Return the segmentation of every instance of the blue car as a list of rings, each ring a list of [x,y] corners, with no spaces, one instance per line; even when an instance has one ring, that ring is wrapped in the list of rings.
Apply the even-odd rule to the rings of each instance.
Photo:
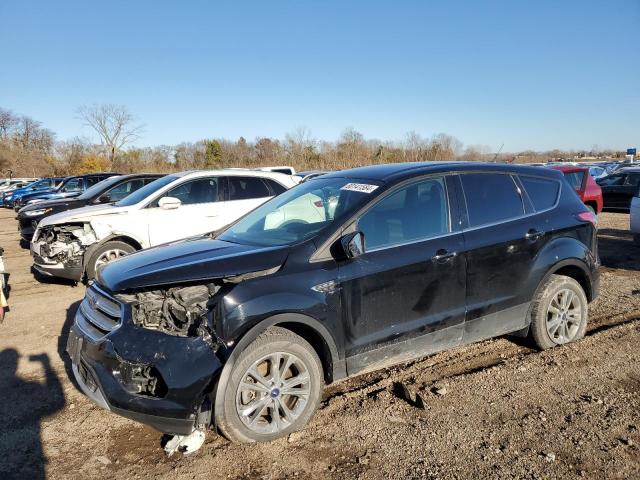
[[[36,191],[41,191],[50,190],[56,187],[63,179],[63,177],[52,177],[50,178],[44,178],[30,183],[14,190],[2,192],[0,199],[0,205],[9,208],[13,207],[13,204],[15,200],[28,193],[32,193]]]
[[[13,207],[16,212],[26,205],[45,200],[49,200],[76,197],[83,193],[86,189],[103,180],[112,176],[119,175],[118,173],[94,173],[68,177],[64,178],[57,188],[35,191],[25,194],[13,201]]]

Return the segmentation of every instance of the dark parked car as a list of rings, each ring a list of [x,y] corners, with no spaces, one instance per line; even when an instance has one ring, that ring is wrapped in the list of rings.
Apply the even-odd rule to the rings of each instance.
[[[23,195],[38,191],[41,192],[54,190],[65,177],[51,177],[45,178],[33,182],[21,188],[8,192],[2,192],[2,206],[12,208],[15,201],[23,196]]]
[[[22,208],[17,216],[19,222],[21,237],[29,242],[39,222],[44,218],[57,213],[86,206],[117,202],[147,184],[163,176],[162,174],[130,174],[132,175],[113,176],[99,182],[94,185],[77,197],[42,201]]]
[[[640,167],[625,167],[608,176],[596,180],[602,190],[604,209],[614,211],[629,212],[633,197],[639,195],[640,191]]]
[[[325,384],[368,370],[377,369],[453,347],[509,333],[527,336],[540,350],[579,340],[586,332],[588,304],[599,292],[595,218],[558,171],[508,165],[436,162],[373,166],[326,174],[301,184],[263,204],[220,233],[185,240],[137,252],[102,267],[78,309],[67,346],[76,378],[83,391],[100,406],[168,433],[192,436],[212,424],[234,442],[269,441],[305,426],[317,408]]]
[[[14,211],[18,211],[23,207],[29,204],[45,200],[68,198],[77,197],[90,187],[103,180],[112,176],[119,175],[118,173],[94,173],[82,175],[65,177],[56,188],[31,192],[23,195],[13,202]]]

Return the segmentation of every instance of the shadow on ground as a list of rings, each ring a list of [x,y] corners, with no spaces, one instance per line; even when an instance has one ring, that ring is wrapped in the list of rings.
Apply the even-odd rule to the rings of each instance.
[[[66,317],[59,336],[57,347],[58,354],[64,365],[67,376],[77,389],[81,391],[76,381],[72,371],[70,356],[66,352],[66,347],[69,333],[74,321],[75,314],[82,300],[78,300],[70,305],[67,309],[66,313]]]
[[[28,361],[40,363],[44,371],[44,382],[42,383],[21,378],[17,374],[18,363],[21,357],[17,350],[9,348],[0,351],[0,418],[2,422],[0,440],[0,479],[44,479],[46,471],[46,459],[43,454],[41,434],[41,423],[43,419],[61,410],[65,404],[65,398],[60,381],[51,366],[49,357],[45,354],[28,356]]]

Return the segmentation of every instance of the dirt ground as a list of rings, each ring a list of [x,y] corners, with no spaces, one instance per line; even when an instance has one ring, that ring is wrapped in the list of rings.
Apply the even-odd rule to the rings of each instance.
[[[327,388],[322,406],[307,429],[270,444],[233,445],[211,432],[203,448],[194,455],[166,457],[160,446],[161,434],[96,407],[77,390],[69,379],[69,363],[63,352],[67,333],[85,287],[59,283],[38,283],[29,272],[31,261],[28,251],[20,247],[13,212],[0,210],[0,241],[11,276],[10,312],[0,330],[0,478],[170,478],[174,480],[198,478],[553,478],[640,478],[640,248],[634,247],[628,231],[628,214],[602,214],[600,222],[600,253],[603,265],[601,295],[590,307],[589,333],[580,343],[540,353],[510,339],[503,338],[463,347],[408,364],[346,381]]]

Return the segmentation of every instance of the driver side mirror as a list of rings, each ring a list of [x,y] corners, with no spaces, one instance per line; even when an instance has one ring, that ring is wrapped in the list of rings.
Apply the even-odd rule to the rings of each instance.
[[[364,234],[359,231],[354,232],[344,236],[340,239],[340,243],[342,250],[342,252],[346,258],[352,259],[360,256],[365,253]]]
[[[173,197],[164,197],[159,200],[158,205],[161,209],[168,210],[176,209],[180,207],[181,205],[181,200],[177,198]]]
[[[107,203],[111,202],[111,196],[109,193],[105,193],[99,197],[97,203]]]

